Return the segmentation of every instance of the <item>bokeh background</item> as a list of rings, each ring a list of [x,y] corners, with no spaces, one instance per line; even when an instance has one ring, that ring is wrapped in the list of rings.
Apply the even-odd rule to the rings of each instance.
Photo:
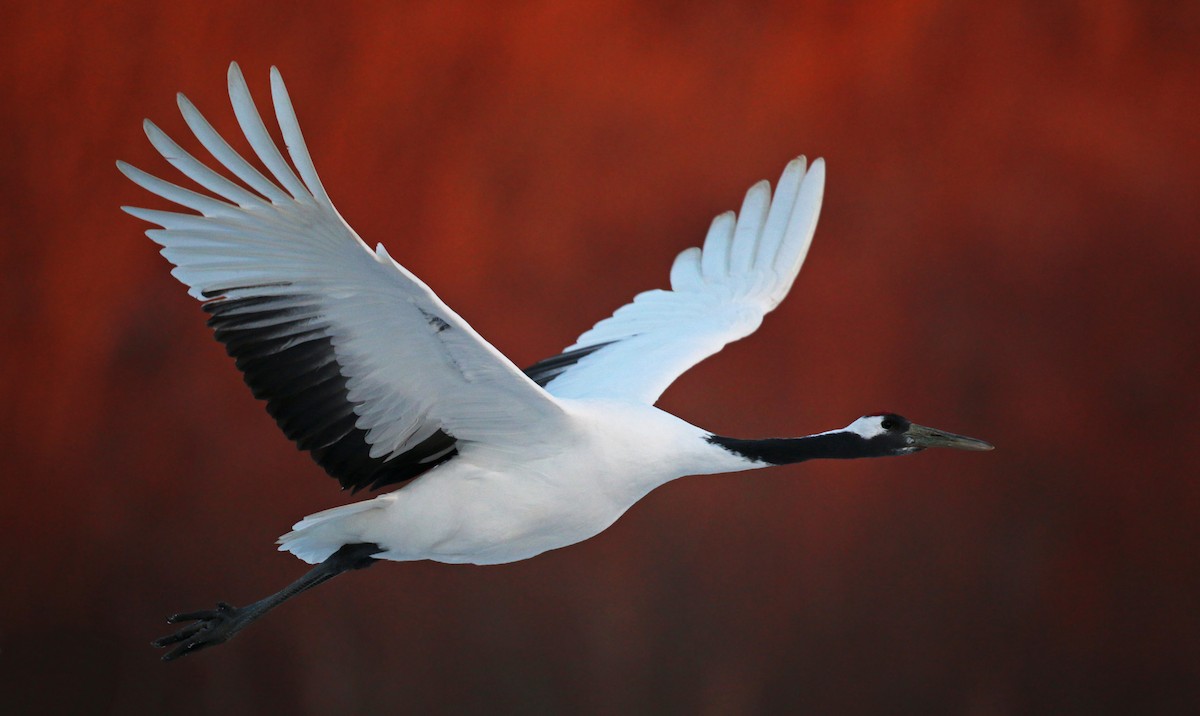
[[[199,2],[7,3],[0,31],[3,427],[0,431],[0,711],[6,714],[743,713],[1168,714],[1200,709],[1200,483],[1197,478],[1200,240],[1200,6],[1193,2],[805,2],[605,2],[326,4]],[[173,94],[182,89],[234,140],[224,70],[236,58],[264,101],[270,64],[283,70],[325,187],[367,242],[382,241],[500,349],[524,366],[553,353],[638,291],[664,285],[673,254],[701,240],[712,215],[739,206],[743,191],[800,152],[826,157],[830,177],[817,240],[791,296],[756,335],[694,369],[663,397],[664,407],[708,429],[748,437],[821,431],[881,409],[995,442],[994,454],[927,453],[912,459],[800,465],[764,473],[685,479],[657,490],[595,540],[510,566],[387,565],[341,578],[282,608],[228,645],[167,666],[149,646],[170,612],[253,600],[295,578],[304,567],[272,546],[298,517],[351,499],[284,438],[248,392],[191,301],[121,203],[161,206],[116,173],[116,158],[171,176],[140,131],[143,116],[185,141]]]

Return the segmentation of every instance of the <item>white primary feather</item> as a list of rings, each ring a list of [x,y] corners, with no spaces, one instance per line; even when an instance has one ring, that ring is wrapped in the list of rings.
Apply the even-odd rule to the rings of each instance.
[[[289,374],[306,393],[290,407],[306,415],[311,404],[331,410],[325,425],[288,429],[286,410],[272,410],[282,427],[346,486],[371,485],[380,464],[403,455],[415,470],[435,462],[467,444],[511,454],[560,441],[571,422],[557,398],[618,399],[650,406],[678,375],[732,341],[750,334],[787,293],[804,259],[815,228],[823,191],[824,165],[818,158],[809,169],[803,156],[787,164],[773,198],[766,180],[748,190],[739,217],[729,211],[715,218],[702,247],[681,251],[670,270],[671,290],[647,291],[583,334],[567,352],[583,348],[584,354],[556,360],[550,372],[532,374],[547,387],[543,391],[440,301],[426,285],[389,257],[382,245],[372,252],[336,211],[318,177],[280,74],[272,67],[271,86],[274,109],[291,164],[268,133],[235,62],[229,70],[229,92],[238,122],[256,156],[268,170],[267,176],[234,150],[183,95],[177,98],[182,115],[199,142],[236,181],[194,158],[148,120],[144,126],[152,144],[173,166],[216,197],[180,187],[120,162],[118,167],[137,184],[197,214],[126,208],[130,213],[164,228],[148,231],[195,298],[208,300],[232,353],[243,330],[257,342],[250,349],[281,353],[318,339],[328,341],[327,356]],[[351,478],[337,472],[341,453],[322,462],[321,447],[340,450],[357,441],[364,446],[360,460],[374,460]],[[285,404],[292,385],[254,386],[268,377],[246,375],[259,396]],[[389,484],[415,472],[402,472],[376,484]],[[329,403],[335,387],[342,390],[339,404]]]
[[[787,164],[772,200],[769,184],[763,180],[749,189],[738,219],[731,211],[715,217],[702,248],[690,248],[679,254],[670,271],[671,290],[654,290],[642,293],[579,337],[565,352],[599,346],[545,384],[547,390],[558,397],[585,398],[596,397],[619,398],[653,404],[670,384],[691,366],[757,329],[766,313],[774,309],[785,297],[801,267],[815,231],[824,189],[824,162],[818,158],[807,171],[804,156]]]
[[[330,339],[357,419],[353,426],[365,431],[371,458],[396,456],[441,429],[460,441],[505,449],[547,441],[567,421],[560,406],[452,311],[426,285],[390,258],[382,246],[372,252],[335,210],[318,179],[278,71],[271,69],[273,103],[288,152],[300,175],[293,171],[268,133],[252,101],[236,63],[229,70],[229,90],[238,121],[255,153],[274,178],[269,180],[232,149],[182,94],[178,101],[187,124],[220,165],[247,185],[239,185],[199,162],[147,120],[146,132],[154,146],[174,167],[221,199],[179,187],[121,162],[119,169],[140,186],[199,215],[129,208],[125,211],[164,228],[147,232],[175,268],[172,272],[196,298],[270,305],[272,313],[254,326],[279,324],[272,336],[287,348],[317,337]]]

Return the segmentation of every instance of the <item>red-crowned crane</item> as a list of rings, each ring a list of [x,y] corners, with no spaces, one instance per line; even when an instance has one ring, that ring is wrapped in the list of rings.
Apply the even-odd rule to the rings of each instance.
[[[588,539],[607,528],[650,490],[681,476],[739,471],[816,459],[905,456],[933,446],[988,451],[989,443],[917,425],[896,414],[867,414],[841,429],[795,438],[748,440],[718,436],[653,407],[662,392],[685,370],[753,332],[785,296],[799,271],[813,237],[823,196],[824,161],[798,158],[786,165],[773,195],[766,180],[750,187],[739,212],[717,215],[702,246],[680,252],[670,271],[670,289],[644,292],[584,333],[562,353],[520,371],[379,245],[373,251],[338,214],[317,176],[281,76],[271,68],[272,100],[291,165],[264,126],[236,63],[227,74],[232,104],[242,132],[269,175],[262,174],[227,144],[184,96],[177,97],[186,124],[225,172],[214,171],[184,150],[147,119],[144,130],[162,157],[209,194],[188,190],[120,162],[119,169],[136,184],[195,213],[125,208],[132,215],[162,227],[147,232],[209,315],[209,324],[285,434],[346,488],[389,489],[377,497],[306,516],[278,541],[280,549],[316,566],[286,589],[246,606],[177,614],[168,621],[191,623],[155,642],[170,660],[225,641],[279,603],[338,574],[386,560],[486,564],[513,562]]]

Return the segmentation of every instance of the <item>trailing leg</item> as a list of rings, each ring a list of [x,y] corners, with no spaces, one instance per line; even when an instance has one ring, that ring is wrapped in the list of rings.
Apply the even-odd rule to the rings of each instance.
[[[192,622],[175,633],[152,642],[153,646],[161,648],[178,644],[162,657],[163,661],[170,661],[202,649],[226,642],[238,632],[283,602],[346,571],[367,568],[378,560],[372,556],[384,550],[375,543],[346,544],[324,561],[314,567],[299,579],[276,593],[241,608],[220,602],[215,610],[201,611],[176,614],[168,618],[167,623]]]

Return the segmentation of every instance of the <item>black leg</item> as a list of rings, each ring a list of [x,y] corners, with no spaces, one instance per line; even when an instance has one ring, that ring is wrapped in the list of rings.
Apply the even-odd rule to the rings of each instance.
[[[170,661],[202,649],[226,642],[238,632],[283,602],[344,572],[368,567],[378,560],[372,556],[384,550],[376,543],[357,543],[342,546],[339,550],[281,591],[241,608],[220,601],[215,610],[201,611],[176,614],[168,618],[167,623],[192,622],[175,633],[152,642],[153,646],[160,648],[178,644],[162,657],[163,661]]]

